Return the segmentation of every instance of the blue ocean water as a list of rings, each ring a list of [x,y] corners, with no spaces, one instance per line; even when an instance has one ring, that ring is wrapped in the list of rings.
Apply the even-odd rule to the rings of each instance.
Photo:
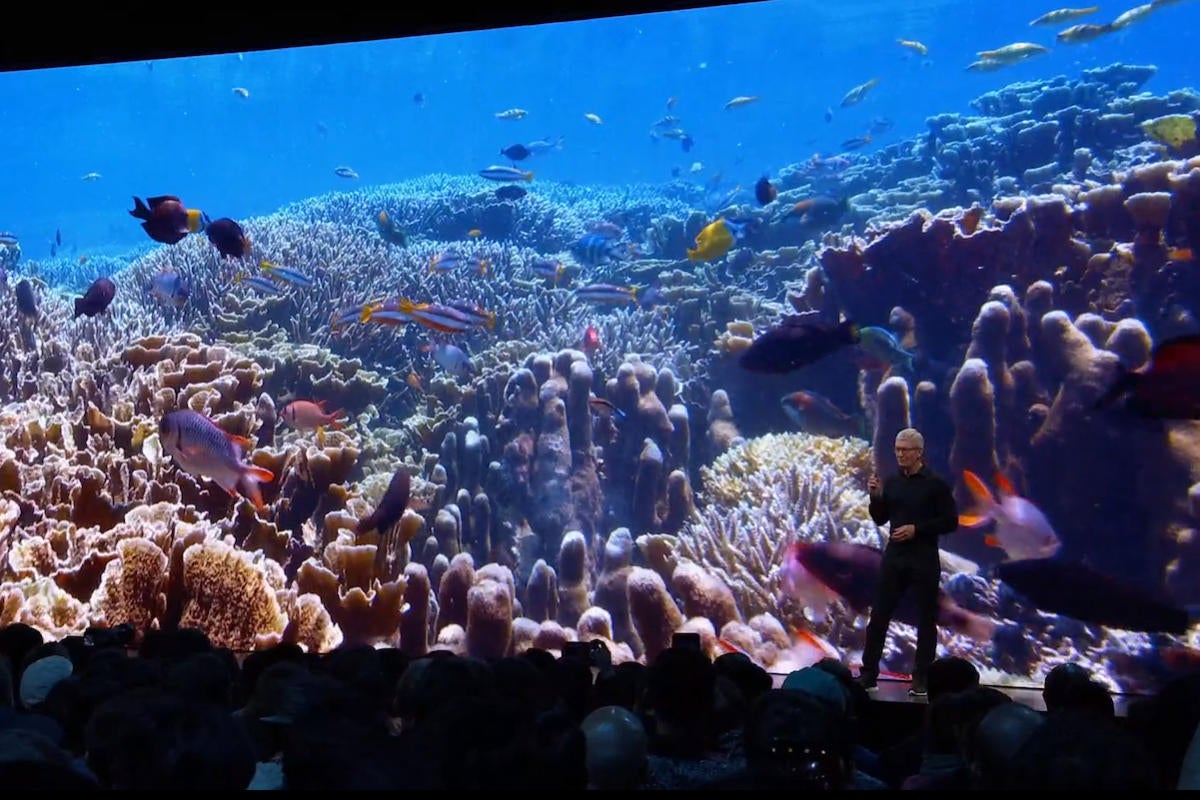
[[[719,171],[728,182],[750,186],[757,177],[813,155],[836,153],[842,140],[863,134],[872,118],[886,115],[895,125],[876,145],[921,133],[928,116],[945,112],[971,113],[970,99],[1013,81],[1067,74],[1119,61],[1160,67],[1145,89],[1156,92],[1197,84],[1197,60],[1178,32],[1200,28],[1200,4],[1187,0],[1159,9],[1146,20],[1089,44],[1055,44],[1056,27],[1029,27],[1029,21],[1055,6],[1049,2],[968,3],[945,0],[818,2],[811,0],[776,0],[733,6],[417,38],[0,74],[0,166],[8,189],[0,197],[0,228],[18,234],[29,258],[46,257],[56,230],[80,252],[113,252],[148,242],[128,213],[133,195],[176,194],[215,214],[242,220],[309,196],[353,187],[334,168],[349,165],[360,175],[357,185],[384,184],[435,172],[471,174],[502,159],[499,148],[544,137],[564,137],[564,150],[530,164],[540,179],[606,184],[668,181],[673,168],[704,181]],[[965,72],[976,52],[1017,41],[1041,43],[1051,51],[994,73]],[[696,143],[686,154],[676,142],[650,139],[649,128],[667,112],[667,99]],[[847,90],[876,76],[880,82],[862,103],[843,110],[838,104]],[[1107,22],[1134,3],[1106,4],[1088,21]],[[898,45],[896,39],[918,39],[930,49],[924,58]],[[737,95],[757,95],[760,102],[726,111],[723,104]],[[496,113],[516,106],[530,112],[520,121],[497,120]],[[586,112],[600,116],[601,126],[584,119]]]

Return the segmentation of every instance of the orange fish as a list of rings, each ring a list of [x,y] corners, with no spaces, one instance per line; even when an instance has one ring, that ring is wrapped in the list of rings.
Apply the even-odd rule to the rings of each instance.
[[[410,372],[406,379],[407,384],[416,391],[423,392],[423,387],[419,377],[414,372]]]

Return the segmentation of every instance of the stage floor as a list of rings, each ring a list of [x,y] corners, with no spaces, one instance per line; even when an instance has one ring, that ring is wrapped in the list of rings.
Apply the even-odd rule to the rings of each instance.
[[[927,697],[914,697],[907,694],[912,682],[879,678],[877,689],[870,692],[872,700],[880,703],[914,705],[926,705],[928,701]],[[1046,711],[1041,689],[998,686],[993,686],[1014,700],[1042,712]],[[1139,698],[1139,695],[1113,694],[1116,716],[1126,717],[1129,705]],[[771,673],[775,689],[780,687],[786,675]]]

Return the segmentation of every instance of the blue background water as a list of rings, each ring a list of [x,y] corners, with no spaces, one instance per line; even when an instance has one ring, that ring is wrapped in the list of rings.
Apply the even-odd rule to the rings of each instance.
[[[854,0],[841,3],[779,0],[765,3],[430,37],[192,58],[0,74],[0,166],[7,190],[0,195],[0,228],[19,234],[28,257],[45,258],[56,228],[81,251],[98,252],[148,243],[129,211],[132,195],[174,194],[215,216],[254,217],[302,197],[353,187],[333,172],[340,164],[354,167],[364,184],[392,182],[434,172],[471,173],[502,160],[500,147],[549,136],[566,136],[565,150],[531,164],[541,179],[609,183],[667,180],[675,165],[686,171],[694,160],[743,184],[862,133],[873,116],[886,115],[896,124],[880,143],[922,132],[926,116],[948,111],[971,113],[970,99],[1009,82],[1077,72],[1116,61],[1157,64],[1161,70],[1146,88],[1158,92],[1196,84],[1197,62],[1180,31],[1200,29],[1200,3],[1184,0],[1123,31],[1084,45],[1055,45],[1056,27],[1029,28],[1028,21],[1057,5],[1055,0],[1012,0],[1000,4],[937,0]],[[977,50],[1029,40],[1052,47],[1050,53],[992,73],[965,73]],[[667,97],[679,98],[674,111],[697,142],[690,154],[671,141],[651,141],[648,127],[666,112]],[[882,80],[863,103],[848,109],[837,108],[844,92],[874,76]],[[1125,0],[1084,21],[1107,22],[1137,2]],[[761,103],[728,111],[722,106],[735,95],[761,95]],[[918,39],[930,47],[924,59],[899,46],[896,38]],[[514,106],[530,111],[521,122],[497,120],[494,114]],[[586,111],[601,115],[602,127],[584,120]],[[232,93],[237,85],[250,89],[246,100]],[[97,182],[80,180],[89,171],[103,174]],[[417,91],[428,98],[423,108],[412,102]],[[822,116],[831,105],[836,115],[829,125]]]

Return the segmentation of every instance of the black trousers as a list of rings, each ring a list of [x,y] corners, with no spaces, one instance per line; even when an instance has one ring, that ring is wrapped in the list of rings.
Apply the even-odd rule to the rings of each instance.
[[[936,550],[908,553],[896,552],[889,548],[882,558],[880,581],[868,624],[860,674],[877,678],[888,628],[894,616],[917,627],[918,637],[913,674],[915,680],[924,680],[936,655],[938,602],[940,575],[940,564]]]

